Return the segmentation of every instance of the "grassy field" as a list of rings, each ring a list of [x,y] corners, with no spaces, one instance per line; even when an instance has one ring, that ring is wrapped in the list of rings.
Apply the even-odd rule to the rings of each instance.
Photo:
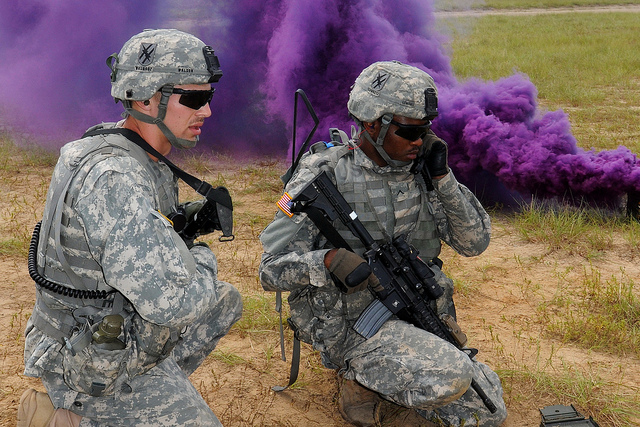
[[[455,10],[480,9],[520,9],[543,8],[558,8],[588,6],[606,6],[636,4],[640,3],[636,0],[484,0],[467,0],[461,1],[457,0],[440,0],[436,2],[436,10]]]
[[[476,7],[492,8],[499,9],[515,9],[520,8],[524,9],[531,8],[552,8],[565,7],[588,6],[608,6],[615,5],[636,4],[640,3],[636,0],[486,0],[482,6],[478,5]]]
[[[540,105],[551,110],[562,109],[570,115],[574,135],[582,148],[611,149],[624,145],[636,152],[640,151],[640,58],[637,54],[640,44],[637,13],[565,13],[551,15],[511,16],[491,15],[478,18],[459,18],[448,22],[453,33],[451,48],[452,65],[459,80],[474,77],[489,80],[494,80],[519,72],[526,74],[538,88]]]

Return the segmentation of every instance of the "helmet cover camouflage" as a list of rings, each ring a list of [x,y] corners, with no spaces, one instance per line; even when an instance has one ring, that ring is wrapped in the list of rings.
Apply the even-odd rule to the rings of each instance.
[[[195,84],[203,84],[217,82],[222,74],[220,70],[218,60],[210,46],[206,46],[202,41],[190,34],[174,29],[160,29],[156,30],[146,30],[130,38],[124,45],[118,54],[113,54],[106,60],[112,71],[111,76],[112,85],[111,94],[115,99],[123,100],[138,101],[148,100],[162,87],[168,84],[178,85]]]
[[[437,113],[437,90],[433,78],[427,73],[415,67],[396,61],[380,61],[372,64],[363,70],[356,80],[351,90],[347,106],[352,116],[363,122],[374,122],[385,114],[389,114],[418,119],[432,119]],[[430,100],[427,94],[427,89],[432,94]]]

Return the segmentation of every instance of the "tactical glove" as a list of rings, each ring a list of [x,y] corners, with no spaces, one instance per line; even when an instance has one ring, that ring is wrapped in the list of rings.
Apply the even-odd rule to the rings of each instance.
[[[207,199],[202,199],[200,200],[186,202],[182,205],[185,211],[185,214],[187,218],[187,222],[193,221],[195,214],[200,211]]]
[[[370,267],[364,259],[356,254],[343,248],[339,248],[335,254],[329,266],[329,269],[336,285],[341,291],[347,294],[351,294],[366,289],[369,284],[375,289],[379,287],[380,283],[378,279],[372,272]]]
[[[428,153],[426,154],[425,165],[431,177],[437,177],[445,175],[449,172],[448,163],[448,148],[447,143],[437,138],[432,144]]]

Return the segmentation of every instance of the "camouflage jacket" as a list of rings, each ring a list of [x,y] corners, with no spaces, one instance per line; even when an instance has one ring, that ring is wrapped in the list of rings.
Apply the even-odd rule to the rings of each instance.
[[[60,236],[61,248],[75,273],[83,282],[90,283],[97,289],[114,290],[124,295],[125,339],[131,360],[126,368],[129,375],[135,375],[153,366],[154,350],[162,350],[170,335],[181,331],[204,313],[215,296],[215,282],[217,278],[217,260],[209,248],[198,246],[188,249],[164,215],[178,201],[177,185],[169,168],[160,162],[154,162],[137,146],[120,135],[100,135],[72,142],[64,146],[53,174],[45,208],[45,216],[58,202],[52,195],[61,184],[65,171],[74,170],[64,201],[63,222]],[[40,315],[55,329],[68,331],[71,326],[74,334],[83,327],[83,323],[96,321],[109,310],[100,312],[101,300],[69,298],[38,288],[34,313],[28,323],[25,335],[25,375],[39,377],[46,373],[68,376],[65,345],[36,324],[35,318]],[[51,247],[52,236],[42,244],[38,258],[45,275],[60,269]],[[86,163],[80,163],[82,156],[103,148],[103,154],[93,156]],[[75,326],[62,324],[72,318],[78,322]],[[160,192],[160,185],[167,187]],[[51,396],[53,401],[60,396]]]
[[[439,256],[442,240],[464,256],[474,256],[483,252],[488,245],[490,237],[490,218],[476,198],[467,188],[457,182],[452,172],[434,183],[435,190],[427,192],[424,184],[409,171],[410,167],[379,167],[360,150],[342,146],[332,148],[304,156],[284,191],[293,198],[322,170],[327,172],[367,229],[378,242],[386,242],[400,234],[407,234],[409,242],[416,246],[423,258],[430,259]],[[298,329],[302,340],[311,343],[334,362],[339,365],[341,355],[360,339],[349,329],[372,300],[372,294],[368,291],[347,295],[337,290],[324,264],[324,256],[331,246],[310,219],[304,214],[289,216],[278,210],[273,221],[260,235],[264,250],[259,270],[262,287],[269,291],[290,291],[289,300],[292,321]],[[446,293],[437,303],[438,312],[452,311],[453,283],[436,266],[436,278]],[[357,253],[362,253],[364,249],[337,219],[334,225]]]

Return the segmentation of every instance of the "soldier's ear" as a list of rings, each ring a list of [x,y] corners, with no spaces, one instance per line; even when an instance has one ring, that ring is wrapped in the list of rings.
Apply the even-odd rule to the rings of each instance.
[[[375,131],[375,123],[367,122],[363,122],[364,129],[371,135],[373,135]]]
[[[148,100],[144,100],[146,101],[134,101],[131,103],[135,106],[137,110],[144,111],[148,111],[150,108],[150,101]]]

